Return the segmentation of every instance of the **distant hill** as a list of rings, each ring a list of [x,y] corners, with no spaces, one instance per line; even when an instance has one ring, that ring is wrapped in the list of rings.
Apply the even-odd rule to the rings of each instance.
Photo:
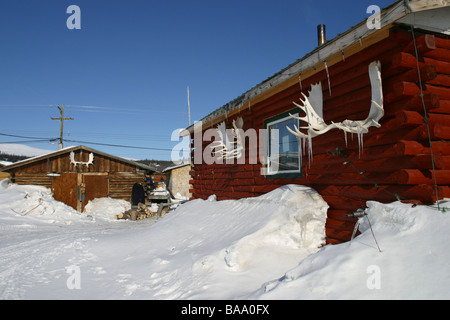
[[[49,150],[31,147],[25,145],[19,144],[0,144],[0,155],[0,159],[2,159],[1,157],[7,155],[13,156],[22,157],[22,159],[38,156],[49,153],[54,152],[54,150]],[[8,159],[4,159],[2,160],[6,160]],[[10,161],[12,160],[7,160]]]

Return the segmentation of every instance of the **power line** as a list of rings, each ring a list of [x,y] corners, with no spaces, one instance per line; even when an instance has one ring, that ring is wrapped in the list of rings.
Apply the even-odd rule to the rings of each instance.
[[[72,142],[85,144],[89,144],[107,146],[114,147],[129,148],[136,149],[149,150],[168,151],[181,151],[181,148],[180,150],[164,148],[143,147],[137,146],[131,146],[112,144],[102,143],[85,141],[75,140],[64,139],[64,141],[68,142]]]
[[[26,136],[14,135],[10,134],[0,133],[0,136],[5,136],[17,138],[29,139],[33,139],[43,141],[48,141],[53,142],[59,139],[57,138],[51,138],[33,137]]]

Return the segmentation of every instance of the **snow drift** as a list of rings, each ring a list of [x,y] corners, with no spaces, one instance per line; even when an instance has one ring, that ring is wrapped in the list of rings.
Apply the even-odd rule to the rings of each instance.
[[[384,204],[369,202],[365,217],[360,220],[361,235],[346,244],[324,246],[327,205],[316,191],[304,186],[288,185],[260,197],[233,201],[195,200],[181,205],[174,211],[160,218],[135,221],[113,220],[114,215],[128,208],[127,203],[111,199],[97,199],[89,204],[87,212],[81,214],[53,199],[48,189],[38,187],[20,186],[1,181],[0,186],[0,299],[259,299],[448,299],[450,280],[450,254],[446,248],[447,235],[450,224],[448,215],[430,207],[419,206],[415,208],[401,203]],[[79,287],[74,288],[68,284],[74,270],[79,270]],[[377,250],[375,238],[382,251]]]

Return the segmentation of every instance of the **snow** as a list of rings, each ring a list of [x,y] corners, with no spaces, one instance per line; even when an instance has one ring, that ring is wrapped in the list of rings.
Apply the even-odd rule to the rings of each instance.
[[[13,155],[32,157],[39,156],[50,153],[55,151],[26,146],[26,145],[21,144],[10,144],[6,143],[8,144],[0,144],[0,153],[3,153]]]
[[[324,245],[326,214],[328,206],[317,192],[305,186],[288,185],[260,197],[219,202],[214,198],[186,202],[162,217],[136,221],[114,220],[113,216],[130,208],[126,201],[104,198],[91,201],[83,214],[53,199],[49,190],[43,187],[14,185],[3,179],[0,184],[0,299],[103,299],[228,300],[271,299],[277,300],[316,299],[450,299],[450,253],[447,247],[447,231],[450,226],[449,215],[433,207],[419,206],[414,208],[409,204],[368,202],[367,215],[360,219],[360,234],[350,242],[337,245]]]

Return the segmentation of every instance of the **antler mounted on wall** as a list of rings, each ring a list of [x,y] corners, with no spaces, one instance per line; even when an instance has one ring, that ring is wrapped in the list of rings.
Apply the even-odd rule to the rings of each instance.
[[[94,154],[92,153],[89,154],[89,157],[88,162],[81,162],[75,161],[75,155],[73,151],[71,152],[70,153],[70,159],[72,164],[74,164],[75,168],[78,165],[86,165],[88,167],[93,164],[94,158]]]
[[[216,155],[219,154],[219,160],[238,159],[242,156],[242,152],[244,149],[244,145],[242,139],[241,133],[244,122],[241,116],[232,122],[233,129],[226,129],[226,125],[224,121],[218,125],[217,130],[220,139],[214,147],[217,150],[213,153]],[[232,136],[230,139],[228,132],[230,132]]]
[[[294,104],[306,114],[304,117],[290,116],[301,121],[307,122],[307,126],[300,127],[294,126],[294,129],[287,127],[290,132],[303,140],[308,140],[309,159],[312,159],[312,138],[324,134],[333,129],[341,129],[345,134],[350,133],[354,133],[358,135],[359,152],[363,146],[363,136],[368,130],[371,126],[380,127],[379,121],[384,115],[381,70],[381,62],[375,61],[369,65],[369,74],[372,91],[371,105],[368,117],[364,120],[355,121],[353,120],[345,120],[342,122],[326,124],[323,117],[323,96],[321,83],[314,84],[309,92],[309,97],[302,93],[304,100],[300,99],[303,105],[300,105],[294,102]],[[301,129],[307,129],[306,133],[302,133]],[[346,141],[347,144],[347,139],[345,135]]]

